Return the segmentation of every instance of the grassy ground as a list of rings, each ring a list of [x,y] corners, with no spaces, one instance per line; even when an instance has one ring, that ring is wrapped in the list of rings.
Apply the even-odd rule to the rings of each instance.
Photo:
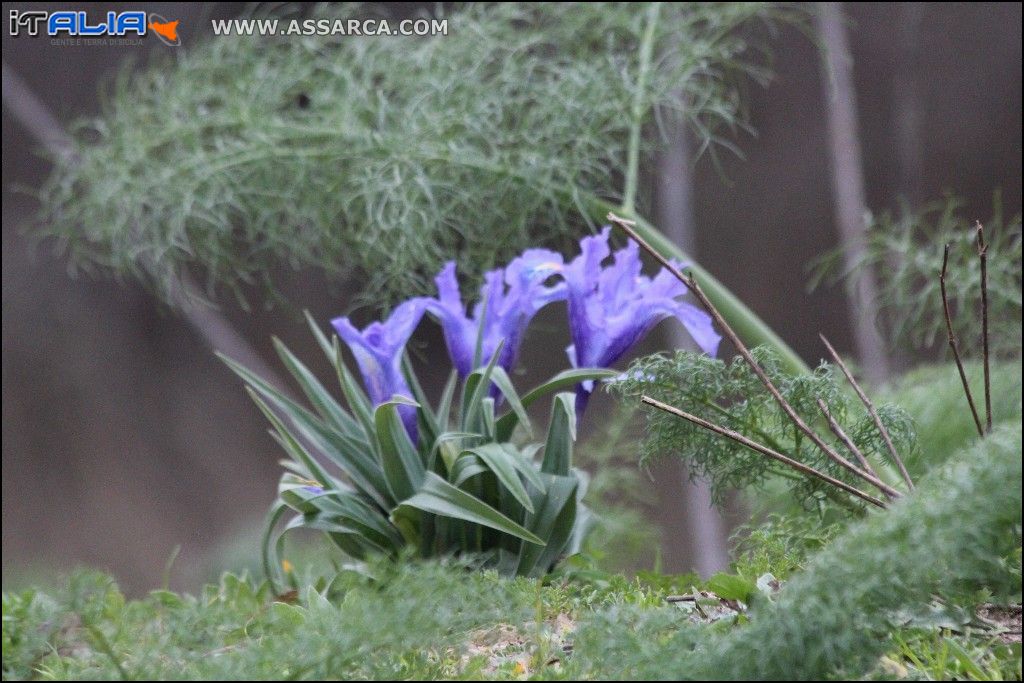
[[[623,673],[619,666],[608,672],[608,636],[633,659],[646,661],[645,670],[672,671],[679,654],[671,647],[680,634],[696,629],[722,632],[738,630],[747,619],[742,604],[704,593],[695,601],[670,602],[665,598],[695,591],[686,577],[625,578],[613,575],[568,576],[545,582],[521,579],[510,580],[460,567],[412,564],[389,570],[375,580],[348,572],[322,593],[312,588],[278,599],[252,580],[228,574],[197,597],[156,590],[144,599],[127,602],[109,577],[93,573],[75,574],[65,589],[52,596],[32,591],[3,597],[3,679],[296,678],[597,678]],[[930,626],[922,616],[914,626],[894,631],[873,676],[994,680],[1020,678],[1020,644],[1008,644],[1012,636],[967,615],[935,609]],[[720,590],[728,592],[729,579],[717,578]],[[630,626],[638,618],[642,626],[634,631]],[[775,584],[761,586],[770,593]]]
[[[730,573],[702,582],[693,577],[641,574],[633,578],[601,570],[576,557],[544,580],[502,578],[467,564],[404,562],[326,572],[293,556],[295,590],[279,596],[253,577],[228,573],[195,596],[156,590],[140,600],[127,600],[110,577],[90,572],[75,573],[59,591],[28,590],[3,594],[3,679],[330,678],[600,679],[697,678],[867,678],[1020,680],[1021,508],[1020,364],[999,375],[997,431],[982,441],[963,436],[971,429],[956,393],[957,376],[944,371],[915,374],[892,392],[915,415],[925,452],[911,463],[921,475],[917,491],[890,509],[825,534],[790,517],[773,519],[756,531]]]

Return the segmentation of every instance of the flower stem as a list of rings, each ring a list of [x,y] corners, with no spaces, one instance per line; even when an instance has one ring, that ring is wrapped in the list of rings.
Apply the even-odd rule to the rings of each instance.
[[[654,2],[648,7],[646,24],[639,48],[638,63],[638,70],[631,114],[624,192],[621,210],[629,215],[634,212],[638,182],[639,152],[643,120],[645,111],[645,94],[652,57],[655,30],[660,10],[660,3]]]

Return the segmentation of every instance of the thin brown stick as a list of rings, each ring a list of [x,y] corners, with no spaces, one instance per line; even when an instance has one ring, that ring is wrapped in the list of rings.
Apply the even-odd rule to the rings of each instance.
[[[947,331],[947,341],[952,351],[962,384],[979,436],[984,436],[984,432],[959,352],[958,342],[953,329],[948,298],[946,288],[946,277],[949,253],[949,244],[945,244],[942,267],[939,277],[941,296]]]
[[[883,486],[879,486],[876,482],[883,481],[868,467],[862,469],[837,452],[833,454],[828,454],[831,459],[838,464],[857,476],[874,485],[887,496],[890,500],[896,497],[893,493],[896,490],[887,485]]]
[[[824,400],[819,397],[816,401],[832,432],[846,447],[857,460],[862,468],[874,476],[878,476],[864,454],[842,428],[831,412]]]
[[[853,466],[815,432],[806,423],[784,397],[753,357],[750,352],[706,295],[692,276],[685,275],[673,264],[654,249],[633,229],[634,223],[618,216],[610,212],[606,218],[616,224],[687,287],[697,298],[758,377],[772,396],[795,425],[824,453],[835,462],[848,466],[860,477],[893,498],[901,497],[901,493],[876,477],[864,472]]]
[[[988,313],[987,278],[987,244],[984,237],[984,230],[981,221],[976,221],[977,246],[980,262],[981,294],[982,335],[984,381],[984,392],[986,415],[986,432],[991,433],[993,426],[990,380],[989,328]]]
[[[737,432],[713,423],[652,398],[645,395],[640,398],[643,403],[647,404],[673,415],[684,419],[698,426],[733,440],[748,448],[784,464],[806,475],[820,479],[876,506],[884,509],[886,505],[883,501],[840,480],[830,476],[759,443],[754,441]]]
[[[835,365],[840,368],[849,383],[864,405],[883,439],[892,458],[905,482],[910,490],[914,490],[914,485],[909,473],[906,468],[902,459],[899,455],[890,435],[873,403],[857,382],[852,373],[826,337],[819,332],[819,337],[827,349]]]

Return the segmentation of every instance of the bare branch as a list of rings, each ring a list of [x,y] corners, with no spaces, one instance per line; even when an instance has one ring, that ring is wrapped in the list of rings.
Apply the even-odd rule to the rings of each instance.
[[[817,403],[830,428],[833,433],[846,447],[857,460],[862,468],[867,472],[874,476],[878,476],[863,453],[846,433],[832,414],[824,400],[819,397]]]
[[[827,349],[834,363],[842,372],[868,411],[885,443],[893,460],[900,472],[909,489],[913,490],[914,484],[894,444],[890,435],[873,403],[857,382],[852,373],[826,337],[819,332],[819,337]]]
[[[993,426],[990,377],[989,327],[988,314],[987,275],[987,243],[985,242],[983,225],[979,220],[976,224],[977,246],[980,262],[981,294],[982,334],[984,381],[984,392],[986,415],[986,432],[991,433]]]
[[[748,448],[786,465],[808,476],[814,477],[826,482],[881,508],[886,508],[886,503],[840,480],[830,476],[759,443],[752,440],[737,432],[713,423],[652,398],[645,395],[640,398],[643,403],[650,405],[663,411],[686,420],[696,425],[733,440]]]
[[[66,162],[74,162],[74,146],[71,139],[48,107],[32,92],[27,83],[4,61],[2,65],[2,81],[3,103],[14,119],[20,123],[53,157]]]
[[[958,343],[953,329],[948,297],[946,287],[946,277],[949,253],[949,244],[945,244],[942,267],[939,278],[943,309],[947,331],[947,341],[952,351],[962,384],[979,436],[984,436],[984,432],[963,365],[959,350]]]
[[[659,253],[637,234],[633,222],[609,212],[607,218],[623,230],[690,290],[712,317],[725,335],[732,343],[782,409],[798,428],[824,453],[835,462],[849,464],[857,475],[888,495],[897,498],[901,496],[900,492],[879,479],[854,467],[812,429],[808,425],[783,396],[746,347],[709,299],[692,276],[685,275],[674,264]]]

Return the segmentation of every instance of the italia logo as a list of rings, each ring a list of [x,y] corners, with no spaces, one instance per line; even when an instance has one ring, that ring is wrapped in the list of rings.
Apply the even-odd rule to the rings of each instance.
[[[73,37],[123,37],[129,35],[144,37],[150,32],[166,45],[177,46],[182,43],[178,32],[179,20],[170,20],[158,14],[141,11],[106,12],[105,20],[91,21],[86,11],[61,11],[57,12],[35,11],[21,12],[17,10],[9,10],[9,35],[15,38],[23,34],[34,37],[44,35],[56,38],[64,36]]]

